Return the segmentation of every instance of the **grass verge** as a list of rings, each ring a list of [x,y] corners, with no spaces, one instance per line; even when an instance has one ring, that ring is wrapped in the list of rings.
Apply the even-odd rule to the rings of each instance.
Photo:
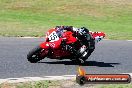
[[[0,88],[81,88],[79,87],[88,88],[132,88],[132,84],[131,83],[129,84],[86,84],[82,86],[78,85],[75,81],[76,80],[60,80],[58,81],[41,81],[31,82],[17,83],[6,83],[0,84]]]
[[[0,0],[0,35],[3,36],[33,36],[37,37],[39,36],[43,36],[48,29],[56,26],[57,25],[72,25],[76,27],[80,27],[84,26],[88,28],[93,31],[102,31],[106,33],[108,39],[132,39],[132,11],[132,0],[60,0],[62,1],[54,0],[4,0]]]
[[[109,85],[105,84],[103,85],[99,85],[95,87],[98,88],[132,88],[132,84],[107,84]]]
[[[18,83],[4,83],[0,85],[0,88],[56,88],[61,85],[60,84],[60,83],[56,81],[38,81],[36,82],[32,82]]]

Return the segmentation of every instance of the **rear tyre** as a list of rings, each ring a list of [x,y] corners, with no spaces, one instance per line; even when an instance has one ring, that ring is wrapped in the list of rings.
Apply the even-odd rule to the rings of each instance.
[[[91,54],[94,50],[95,49],[89,49],[88,54],[84,57],[82,58],[85,62]]]
[[[43,59],[39,57],[41,56],[40,55],[42,48],[39,46],[38,46],[34,48],[30,51],[29,52],[27,55],[27,57],[28,61],[32,63],[36,63],[41,60]]]

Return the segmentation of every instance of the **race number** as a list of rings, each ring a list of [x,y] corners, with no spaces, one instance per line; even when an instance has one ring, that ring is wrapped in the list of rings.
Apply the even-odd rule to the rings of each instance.
[[[59,39],[59,38],[55,31],[53,31],[48,37],[50,42],[58,41]]]

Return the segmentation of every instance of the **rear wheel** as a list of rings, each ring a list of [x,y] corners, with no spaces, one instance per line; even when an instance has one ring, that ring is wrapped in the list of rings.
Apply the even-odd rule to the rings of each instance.
[[[91,54],[94,50],[95,49],[89,49],[88,54],[84,57],[82,58],[85,62]]]
[[[38,46],[34,48],[27,54],[27,58],[29,62],[34,63],[38,62],[39,61],[43,59],[41,58],[40,57],[40,56],[42,48],[39,46]]]
[[[85,56],[81,55],[80,57],[74,59],[70,59],[75,63],[81,64],[85,63],[85,62],[94,50],[95,49],[89,49],[89,50]]]

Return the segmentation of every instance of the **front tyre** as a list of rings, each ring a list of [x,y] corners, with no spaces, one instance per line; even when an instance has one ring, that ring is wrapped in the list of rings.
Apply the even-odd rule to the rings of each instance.
[[[38,46],[34,48],[30,51],[29,52],[27,55],[27,57],[28,61],[32,63],[36,63],[42,59],[41,57],[40,59],[40,56],[42,48],[39,46]]]

